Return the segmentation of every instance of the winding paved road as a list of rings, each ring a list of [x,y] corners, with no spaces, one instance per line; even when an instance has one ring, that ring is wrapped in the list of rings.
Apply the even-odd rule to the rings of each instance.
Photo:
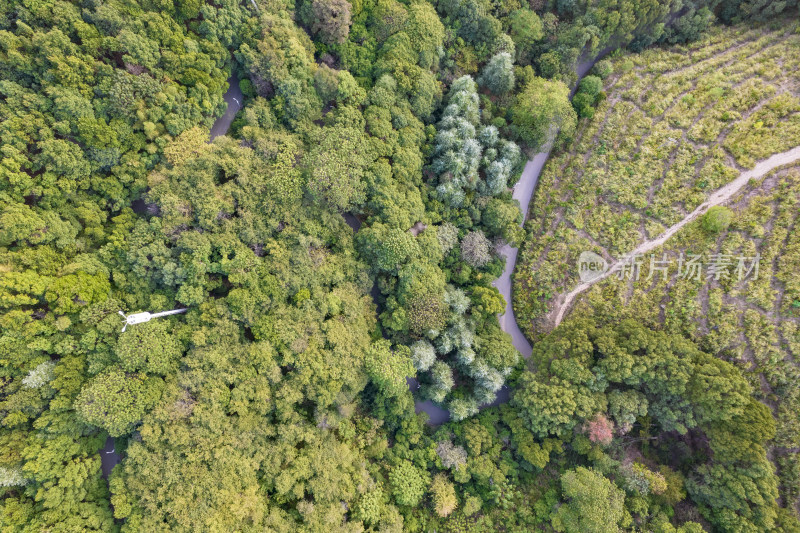
[[[520,329],[514,315],[512,299],[512,277],[516,264],[518,249],[505,244],[498,252],[505,258],[505,268],[500,277],[492,283],[504,297],[506,304],[505,312],[498,316],[501,329],[511,336],[513,345],[525,358],[529,358],[532,352],[532,347]],[[523,226],[528,214],[528,208],[538,183],[538,179],[551,152],[551,143],[547,143],[532,159],[527,162],[519,179],[513,188],[512,197],[519,201],[523,217]],[[429,424],[435,426],[441,425],[451,419],[448,411],[430,401],[415,401],[415,409],[417,413],[424,411],[430,416]],[[579,63],[576,67],[578,82],[586,75],[595,63],[611,51],[609,47],[590,60]],[[510,388],[503,386],[492,403],[480,406],[480,409],[496,406],[510,401]],[[417,381],[409,378],[409,385],[413,393],[417,387]],[[577,87],[577,82],[571,93],[572,95]]]
[[[241,108],[244,98],[239,86],[238,79],[233,73],[228,80],[229,88],[226,92],[223,97],[227,105],[225,113],[215,121],[210,131],[210,140],[214,140],[217,136],[225,135],[229,129],[236,115]]]
[[[512,277],[516,264],[518,249],[505,244],[498,252],[506,259],[505,268],[501,276],[491,284],[497,288],[506,300],[506,308],[504,314],[498,316],[501,328],[511,336],[513,345],[525,358],[529,358],[532,352],[532,347],[518,325],[513,311],[512,292],[513,287]],[[523,217],[523,224],[528,215],[530,202],[537,186],[539,177],[549,157],[551,150],[551,143],[547,143],[542,150],[526,163],[520,178],[513,188],[512,197],[519,201]],[[596,57],[579,63],[576,67],[577,81],[571,92],[571,97],[577,88],[579,81],[588,73],[595,63],[611,51],[614,47],[608,47],[600,52]],[[498,393],[498,401],[502,395],[507,399],[510,395],[506,387]],[[497,400],[490,405],[498,404]]]
[[[525,358],[529,358],[532,352],[532,347],[520,329],[514,315],[512,299],[512,275],[514,271],[518,252],[518,248],[505,245],[498,251],[506,260],[505,268],[501,276],[491,284],[497,288],[506,300],[506,308],[504,314],[498,316],[501,328],[511,336],[513,345]],[[551,143],[547,143],[542,150],[526,163],[520,178],[513,188],[512,197],[519,201],[523,217],[523,224],[528,215],[529,205],[535,191],[542,170],[549,157],[551,150]],[[601,51],[595,58],[579,63],[576,67],[578,82],[587,74],[594,64],[614,48],[610,47]],[[501,390],[497,397],[503,394],[509,396],[508,392]],[[578,85],[577,81],[570,95],[573,95]]]
[[[526,358],[531,357],[532,347],[520,329],[515,318],[512,302],[512,276],[517,259],[518,249],[506,244],[498,251],[506,260],[505,269],[499,278],[491,284],[496,287],[506,300],[506,306],[504,314],[498,316],[501,329],[511,336],[514,347]],[[519,201],[521,210],[523,214],[523,224],[527,217],[529,204],[535,190],[539,177],[551,151],[551,147],[548,143],[543,151],[537,154],[530,160],[526,164],[519,180],[513,189],[512,198]]]

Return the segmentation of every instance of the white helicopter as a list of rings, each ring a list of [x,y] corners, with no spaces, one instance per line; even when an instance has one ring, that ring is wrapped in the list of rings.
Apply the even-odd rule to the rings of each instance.
[[[128,325],[138,324],[147,322],[154,318],[187,312],[189,308],[184,308],[182,309],[178,309],[153,313],[147,312],[143,312],[127,315],[125,315],[120,309],[119,314],[124,318],[126,322],[121,331],[125,332]]]

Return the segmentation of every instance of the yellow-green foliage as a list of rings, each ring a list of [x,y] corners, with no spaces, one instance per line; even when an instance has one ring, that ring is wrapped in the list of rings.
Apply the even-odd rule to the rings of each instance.
[[[449,481],[445,475],[440,473],[434,476],[430,489],[432,497],[435,512],[441,517],[446,517],[451,514],[453,510],[457,507],[458,502],[453,484]]]
[[[543,321],[555,298],[578,285],[577,259],[582,251],[592,250],[610,260],[619,258],[645,240],[654,238],[705,201],[714,192],[760,160],[800,145],[800,99],[797,92],[800,57],[800,37],[793,22],[778,30],[763,28],[733,28],[712,30],[705,39],[684,47],[653,49],[613,60],[614,74],[605,80],[607,99],[599,105],[595,117],[582,123],[570,151],[552,156],[544,170],[530,211],[527,240],[521,251],[515,275],[514,307],[522,329],[534,335],[549,325]],[[686,227],[653,255],[656,261],[666,254],[671,263],[667,276],[658,273],[648,280],[650,257],[642,257],[641,279],[635,282],[612,276],[578,297],[571,315],[592,315],[595,319],[633,317],[651,327],[668,329],[694,338],[704,350],[739,365],[746,372],[759,399],[771,406],[779,430],[773,443],[783,499],[797,502],[800,475],[800,394],[795,385],[800,375],[800,234],[796,231],[800,200],[800,167],[779,170],[742,190],[727,206],[733,211],[730,226],[715,233],[703,229],[703,218]],[[758,277],[709,279],[707,269],[698,280],[678,277],[678,257],[689,253],[703,255],[706,266],[712,254],[727,254],[736,258],[760,256]]]

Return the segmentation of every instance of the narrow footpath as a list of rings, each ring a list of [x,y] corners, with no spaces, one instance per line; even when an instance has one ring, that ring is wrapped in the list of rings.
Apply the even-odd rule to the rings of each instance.
[[[742,172],[738,177],[712,194],[708,199],[680,221],[666,230],[655,239],[645,241],[620,259],[611,264],[605,272],[592,280],[581,283],[568,293],[556,297],[556,304],[550,313],[549,322],[553,328],[557,327],[561,322],[577,296],[584,292],[600,281],[607,278],[616,272],[615,267],[628,258],[645,254],[661,246],[681,229],[694,220],[701,216],[712,207],[726,203],[753,179],[759,179],[778,167],[800,160],[800,145],[788,151],[776,154],[758,163],[753,169]]]

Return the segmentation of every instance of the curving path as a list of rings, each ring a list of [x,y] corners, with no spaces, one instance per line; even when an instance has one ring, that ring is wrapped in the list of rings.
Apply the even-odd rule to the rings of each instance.
[[[499,278],[492,283],[505,298],[506,306],[504,314],[498,316],[501,329],[511,336],[513,345],[525,358],[529,358],[532,352],[532,346],[520,329],[516,320],[513,309],[512,292],[513,286],[512,275],[515,269],[518,249],[505,244],[498,252],[506,259],[505,269]],[[551,150],[551,142],[543,147],[542,151],[536,154],[526,164],[520,178],[513,188],[513,199],[518,200],[523,216],[523,224],[528,215],[530,202],[537,186],[539,177],[549,157]],[[577,81],[570,94],[574,95],[579,82],[590,70],[594,64],[615,48],[607,47],[592,59],[583,61],[576,65]],[[498,399],[490,405],[496,405],[501,396],[506,397],[506,402],[510,394],[505,386],[498,394]]]
[[[793,162],[800,160],[800,145],[788,151],[776,154],[758,163],[753,169],[742,172],[738,177],[712,194],[708,199],[680,221],[666,230],[655,239],[645,241],[629,253],[623,259],[645,254],[661,246],[681,229],[713,207],[725,203],[729,200],[753,179],[758,179],[775,169]],[[615,260],[605,272],[592,280],[581,283],[568,293],[557,297],[556,304],[550,314],[552,327],[557,327],[577,296],[590,288],[595,284],[616,272],[615,267],[621,263]]]
[[[507,244],[498,251],[505,259],[505,269],[499,278],[492,283],[505,298],[506,306],[504,314],[498,316],[501,329],[511,336],[514,347],[526,358],[531,357],[532,347],[520,329],[515,318],[512,301],[512,276],[516,263],[518,249]],[[542,152],[538,153],[530,160],[526,164],[519,180],[513,188],[512,198],[519,201],[520,207],[523,214],[523,224],[527,217],[529,204],[535,190],[539,177],[551,151],[551,147],[549,143],[544,148]]]
[[[506,306],[504,314],[498,316],[501,329],[511,336],[513,345],[525,358],[529,358],[532,352],[532,346],[520,329],[516,320],[513,309],[512,292],[513,284],[512,277],[516,264],[518,249],[505,244],[498,252],[506,259],[505,269],[499,278],[492,283],[505,298]],[[535,191],[542,170],[549,157],[551,150],[551,143],[547,143],[542,150],[526,163],[520,178],[513,188],[513,199],[518,200],[523,217],[523,224],[528,215],[529,205]],[[600,52],[595,58],[579,63],[576,67],[578,82],[588,73],[595,63],[611,51],[614,47],[608,47]],[[498,394],[498,400],[501,395],[510,396],[505,386]],[[571,97],[577,88],[577,82],[571,92]],[[490,405],[497,405],[497,401]]]
[[[497,252],[505,258],[505,267],[500,277],[492,283],[504,297],[506,304],[504,313],[498,316],[501,329],[511,336],[513,345],[526,359],[531,356],[532,347],[519,327],[514,314],[512,296],[512,277],[516,264],[518,249],[506,244]],[[527,162],[519,179],[513,188],[512,197],[519,201],[521,211],[523,215],[523,225],[528,213],[528,208],[538,183],[539,177],[551,153],[551,143],[548,143]],[[415,401],[415,409],[417,413],[424,411],[430,416],[429,424],[435,426],[441,425],[451,419],[448,411],[430,401]],[[578,81],[583,78],[596,63],[614,48],[610,47],[601,51],[596,57],[579,63],[576,67]],[[497,393],[494,402],[480,406],[480,409],[496,406],[510,401],[510,388],[505,385]],[[413,393],[418,386],[416,380],[409,378],[409,385]],[[577,87],[577,82],[571,93],[573,95]]]
[[[216,119],[210,130],[210,140],[214,140],[217,136],[225,135],[229,129],[237,113],[241,109],[244,97],[239,86],[239,81],[235,74],[231,74],[228,80],[229,88],[223,96],[223,98],[227,105],[226,110],[223,115]]]

